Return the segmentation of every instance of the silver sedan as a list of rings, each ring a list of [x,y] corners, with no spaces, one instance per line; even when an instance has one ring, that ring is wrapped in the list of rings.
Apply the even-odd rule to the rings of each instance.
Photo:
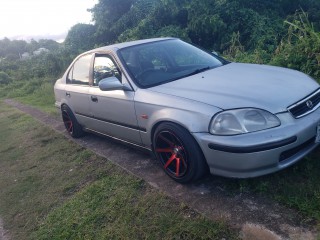
[[[271,173],[292,165],[315,148],[320,140],[320,93],[319,84],[310,77],[300,72],[283,68],[261,65],[234,63],[229,62],[220,57],[177,39],[171,38],[161,38],[121,43],[92,50],[78,56],[55,85],[56,106],[61,109],[62,117],[67,130],[73,137],[80,137],[85,132],[92,132],[108,136],[153,152],[162,165],[165,172],[176,181],[183,183],[198,179],[208,171],[217,175],[240,178],[253,177]]]

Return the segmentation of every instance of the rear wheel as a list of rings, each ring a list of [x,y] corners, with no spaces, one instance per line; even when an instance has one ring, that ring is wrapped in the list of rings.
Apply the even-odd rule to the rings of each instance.
[[[62,113],[62,117],[65,127],[67,131],[72,137],[77,138],[78,138],[84,135],[84,132],[81,125],[79,124],[71,110],[68,106],[64,105],[61,108]]]
[[[189,132],[182,127],[176,124],[172,123],[162,123],[156,129],[153,137],[153,141],[154,151],[156,156],[162,165],[165,172],[172,178],[176,181],[182,183],[186,183],[198,179],[204,175],[207,169],[207,166],[200,148],[197,143],[194,139]]]

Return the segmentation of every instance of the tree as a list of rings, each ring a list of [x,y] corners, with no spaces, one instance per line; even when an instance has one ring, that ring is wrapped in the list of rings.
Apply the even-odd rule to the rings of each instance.
[[[9,84],[12,80],[8,74],[4,72],[1,72],[0,70],[0,85],[3,84]]]
[[[38,49],[40,48],[40,46],[38,42],[36,40],[32,39],[31,40],[28,44],[27,47],[27,52],[32,53]]]
[[[10,59],[14,59],[19,58],[20,55],[26,51],[27,43],[26,41],[22,40],[15,40],[11,41],[10,39],[6,38],[2,39],[4,40],[0,40],[0,57],[10,56],[9,57]],[[14,55],[15,57],[12,56]]]
[[[41,48],[45,48],[51,51],[56,51],[60,48],[60,44],[57,42],[53,40],[49,39],[40,39],[38,42],[38,43]]]
[[[136,0],[99,0],[99,2],[91,9],[88,11],[92,12],[93,19],[97,28],[96,34],[95,35],[97,40],[99,44],[108,44],[114,42],[118,36],[114,33],[113,29],[113,25],[124,15],[129,11],[132,5]]]
[[[93,48],[95,44],[95,39],[94,35],[96,30],[96,26],[89,24],[75,24],[69,31],[65,40],[64,44],[67,49],[73,53],[78,53],[83,52],[89,50]]]
[[[13,62],[14,61],[20,60],[18,59],[21,57],[18,57],[20,56],[14,53],[9,53],[5,56],[5,60]]]

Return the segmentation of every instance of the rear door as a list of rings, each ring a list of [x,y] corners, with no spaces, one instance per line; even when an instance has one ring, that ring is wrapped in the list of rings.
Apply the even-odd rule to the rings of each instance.
[[[86,126],[90,120],[88,117],[89,111],[89,103],[90,99],[89,90],[89,82],[91,73],[90,68],[92,60],[92,54],[87,54],[77,59],[70,70],[67,76],[66,83],[65,91],[67,104],[71,109],[75,115],[78,121],[81,125]]]

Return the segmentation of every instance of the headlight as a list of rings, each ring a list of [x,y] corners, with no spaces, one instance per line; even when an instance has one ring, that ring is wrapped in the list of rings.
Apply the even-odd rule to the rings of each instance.
[[[258,131],[279,126],[281,124],[279,119],[274,115],[267,111],[258,109],[250,108],[242,109],[229,110],[218,113],[212,120],[210,124],[209,129],[210,133],[217,135],[233,135],[246,133]]]

